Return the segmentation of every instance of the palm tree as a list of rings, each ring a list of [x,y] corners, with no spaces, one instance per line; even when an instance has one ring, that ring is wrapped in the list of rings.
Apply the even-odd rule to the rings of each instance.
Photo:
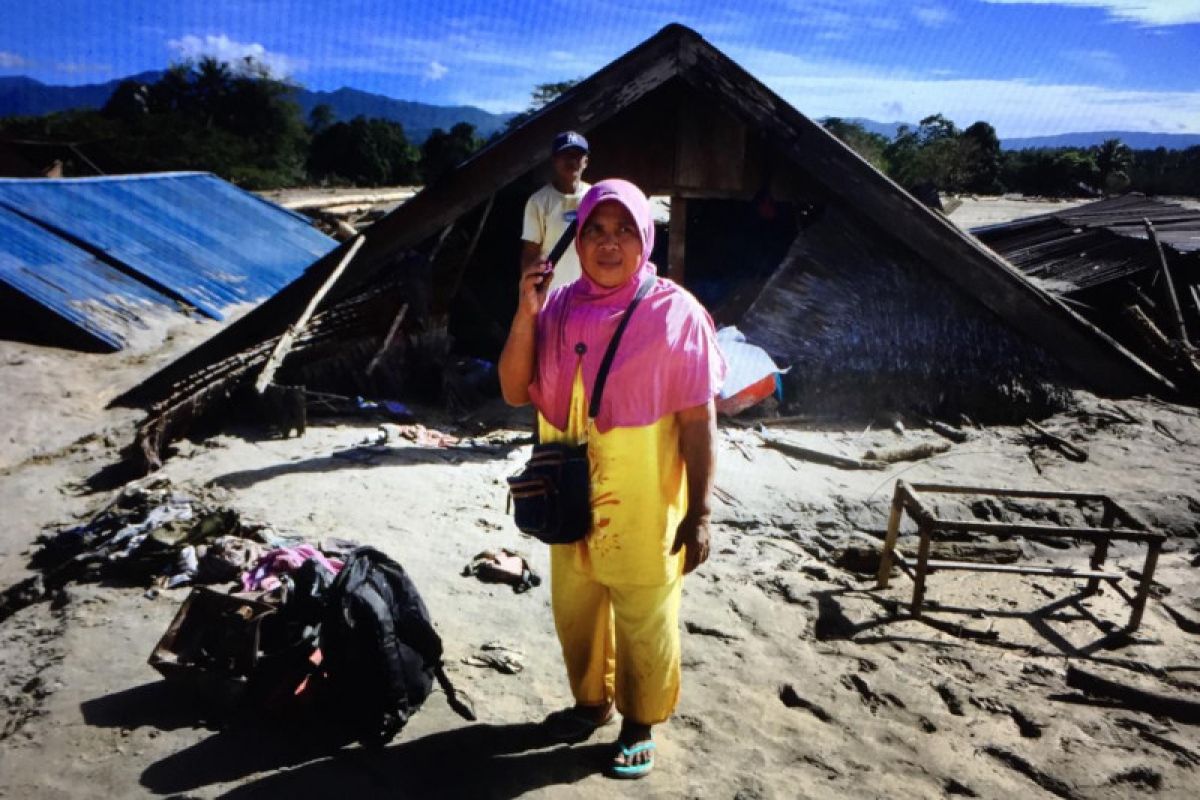
[[[1102,190],[1106,192],[1118,192],[1129,185],[1129,171],[1133,161],[1133,155],[1129,147],[1116,138],[1104,140],[1101,145],[1094,149],[1095,162],[1099,171],[1099,179]]]

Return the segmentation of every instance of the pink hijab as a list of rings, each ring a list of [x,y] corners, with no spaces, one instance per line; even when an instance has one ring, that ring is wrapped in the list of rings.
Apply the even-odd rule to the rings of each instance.
[[[597,430],[649,425],[670,414],[705,403],[716,395],[727,370],[716,342],[713,323],[707,312],[692,295],[669,279],[657,277],[656,267],[649,261],[654,239],[654,224],[648,200],[636,186],[624,180],[612,179],[596,183],[583,197],[577,214],[580,232],[593,210],[602,202],[617,201],[628,210],[637,225],[642,239],[642,261],[627,283],[609,289],[594,283],[586,274],[551,293],[537,320],[537,370],[529,393],[536,408],[556,429],[567,429],[572,388],[576,370],[581,367],[587,399],[591,397],[599,367],[615,329],[643,279],[650,276],[655,282],[630,318],[609,373],[596,423]]]

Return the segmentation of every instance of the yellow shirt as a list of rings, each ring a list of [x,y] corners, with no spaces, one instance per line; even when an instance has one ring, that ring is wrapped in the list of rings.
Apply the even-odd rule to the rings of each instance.
[[[601,434],[587,416],[587,404],[581,370],[577,370],[572,390],[570,414],[566,431],[560,431],[538,414],[539,435],[542,442],[580,444],[587,441],[591,473],[591,500],[594,527],[582,541],[556,547],[575,548],[575,567],[604,585],[664,585],[681,575],[683,551],[671,556],[677,526],[686,512],[687,495],[685,469],[679,446],[679,427],[676,415],[670,414],[647,426],[616,428]]]

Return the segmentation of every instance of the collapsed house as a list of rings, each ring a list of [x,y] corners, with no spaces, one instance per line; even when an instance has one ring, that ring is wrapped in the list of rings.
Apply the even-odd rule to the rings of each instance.
[[[1046,290],[1064,299],[1074,310],[1168,377],[1191,391],[1200,390],[1200,370],[1194,358],[1194,346],[1200,337],[1200,210],[1133,194],[976,229],[971,232]]]
[[[74,179],[0,179],[0,336],[98,351],[120,350],[155,318],[189,311],[221,321],[232,307],[259,301],[287,285],[317,258],[334,248],[337,242],[315,230],[304,217],[271,204],[212,175],[201,173],[163,173]]]
[[[584,81],[306,271],[304,275],[251,313],[115,401],[150,409],[138,437],[148,464],[195,420],[255,383],[391,397],[432,384],[444,387],[451,405],[464,383],[457,368],[464,360],[497,358],[516,303],[520,222],[524,200],[543,182],[549,142],[560,130],[579,129],[592,144],[588,181],[618,175],[670,200],[669,221],[660,231],[653,259],[664,273],[691,289],[721,323],[733,323],[790,371],[784,392],[793,408],[854,414],[889,409],[939,416],[965,412],[979,419],[1020,419],[1053,409],[1067,387],[1082,386],[1107,394],[1173,391],[1173,384],[980,243],[920,203],[691,30],[672,24]]]

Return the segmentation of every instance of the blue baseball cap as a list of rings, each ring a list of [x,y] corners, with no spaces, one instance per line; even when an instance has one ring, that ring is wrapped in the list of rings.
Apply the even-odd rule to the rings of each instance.
[[[568,149],[581,149],[586,155],[589,151],[589,146],[585,137],[579,133],[574,131],[567,131],[558,134],[554,139],[551,150],[551,155],[556,155],[561,152]]]

